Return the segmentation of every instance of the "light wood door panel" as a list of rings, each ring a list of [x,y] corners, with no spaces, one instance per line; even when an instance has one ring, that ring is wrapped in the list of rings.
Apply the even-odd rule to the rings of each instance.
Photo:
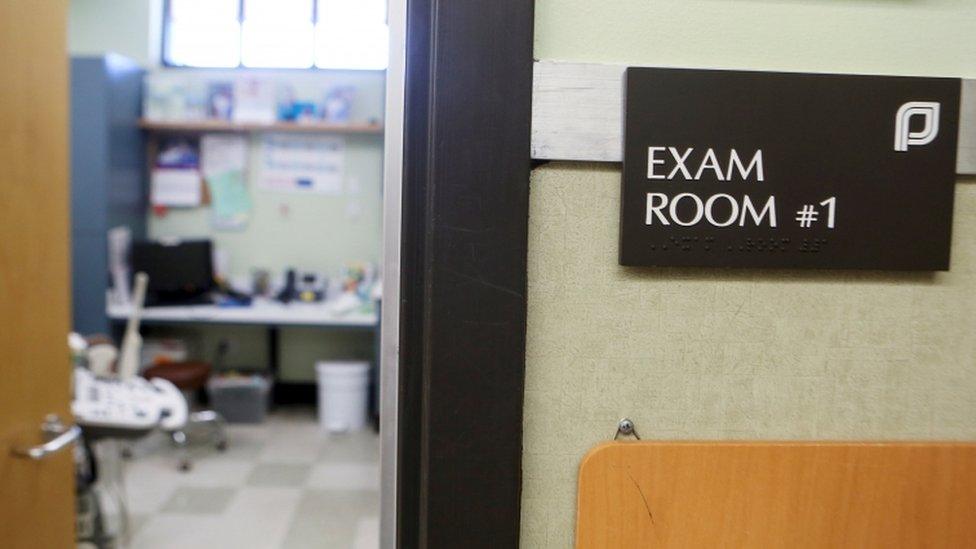
[[[66,42],[67,3],[63,0],[3,0],[0,4],[0,548],[66,548],[74,546],[74,479],[70,452],[63,452],[39,462],[10,456],[11,445],[41,442],[40,426],[46,415],[54,412],[70,422],[69,396],[70,373],[66,343],[69,321],[68,72]]]
[[[713,547],[758,548],[951,548],[976,547],[976,445],[965,443],[767,443],[615,442],[596,447],[582,462],[579,480],[577,536],[578,548],[709,548]]]

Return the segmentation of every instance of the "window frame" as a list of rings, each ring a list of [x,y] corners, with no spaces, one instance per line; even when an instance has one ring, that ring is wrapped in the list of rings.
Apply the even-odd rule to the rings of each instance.
[[[166,68],[207,71],[269,71],[302,72],[335,71],[378,72],[385,72],[388,68],[338,68],[320,67],[315,64],[314,58],[314,41],[313,45],[313,64],[308,67],[252,67],[243,64],[243,44],[240,40],[238,46],[239,54],[239,61],[236,66],[220,67],[208,67],[178,64],[171,61],[168,56],[169,39],[171,20],[171,8],[172,0],[163,0],[159,58],[160,66]],[[238,11],[237,20],[243,36],[244,10],[244,0],[237,0]],[[312,0],[312,23],[314,28],[318,24],[319,0]]]

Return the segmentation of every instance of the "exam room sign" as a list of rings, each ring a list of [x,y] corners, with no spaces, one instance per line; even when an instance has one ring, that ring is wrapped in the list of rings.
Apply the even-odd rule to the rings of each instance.
[[[961,81],[954,79],[641,68],[626,70],[626,104],[619,257],[620,265],[918,270],[949,270],[949,260]]]

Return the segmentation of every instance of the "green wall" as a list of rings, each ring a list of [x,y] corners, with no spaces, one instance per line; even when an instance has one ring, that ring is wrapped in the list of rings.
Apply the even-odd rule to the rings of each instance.
[[[243,230],[212,230],[210,208],[172,209],[163,216],[149,215],[148,230],[151,237],[175,236],[180,237],[208,236],[214,239],[216,247],[229,253],[230,275],[249,275],[252,269],[261,268],[279,272],[289,267],[333,273],[349,260],[378,262],[381,238],[383,135],[340,135],[346,142],[343,192],[335,195],[309,193],[304,194],[262,189],[256,180],[260,170],[261,135],[250,136],[248,186],[253,206],[249,222]],[[323,87],[352,85],[356,92],[350,120],[361,122],[383,119],[385,84],[385,73],[378,71],[205,71],[189,69],[156,69],[149,78],[162,82],[189,79],[194,82],[229,81],[242,74],[291,83],[300,93],[314,95]]]
[[[971,0],[616,0],[610,3],[581,0],[536,0],[535,55],[537,59],[706,68],[726,68],[976,77],[976,3]]]
[[[68,50],[71,55],[96,55],[112,52],[124,55],[134,60],[142,66],[149,67],[157,65],[161,31],[162,0],[69,0]]]
[[[346,149],[342,192],[338,194],[303,194],[261,189],[257,179],[260,167],[261,135],[251,135],[247,184],[252,203],[250,219],[242,230],[214,230],[211,226],[211,208],[170,209],[164,216],[148,215],[148,233],[150,237],[212,238],[217,249],[228,254],[228,276],[247,279],[256,268],[280,274],[289,268],[337,276],[345,263],[353,261],[380,262],[381,228],[383,137],[378,135],[345,135]],[[350,84],[357,90],[351,117],[355,121],[383,120],[385,74],[377,71],[208,71],[163,68],[152,72],[153,79],[231,80],[236,76],[247,74],[290,82],[299,90]],[[339,359],[371,358],[373,353],[371,335],[364,333],[341,333],[310,330],[284,329],[280,349],[281,378],[292,380],[313,380],[315,360],[332,358]],[[234,328],[197,328],[176,330],[172,332],[192,342],[195,353],[204,358],[212,357],[220,339],[225,338],[232,342],[226,364],[233,366],[258,367],[268,364],[268,351],[262,334],[253,330]]]
[[[253,176],[248,182],[253,207],[248,224],[243,230],[214,231],[211,227],[211,208],[173,209],[162,217],[151,215],[147,226],[152,237],[171,236],[187,237],[206,236],[213,238],[217,247],[228,253],[230,274],[245,276],[257,267],[278,272],[290,267],[333,274],[347,261],[358,260],[376,263],[379,259],[381,218],[381,190],[383,151],[382,135],[369,136],[350,136],[346,137],[345,191],[339,195],[300,194],[262,189]],[[258,168],[260,136],[252,137],[251,156],[251,174],[256,173]]]
[[[644,439],[976,439],[976,236],[976,180],[964,179],[957,186],[950,273],[837,272],[623,268],[616,261],[620,164],[554,163],[535,169],[530,183],[529,278],[523,473],[522,547],[572,548],[576,503],[576,477],[581,458],[591,447],[612,437],[619,417],[632,417]],[[621,0],[609,3],[578,0],[537,0],[535,55],[538,59],[671,66],[962,76],[976,77],[976,2],[955,0]]]

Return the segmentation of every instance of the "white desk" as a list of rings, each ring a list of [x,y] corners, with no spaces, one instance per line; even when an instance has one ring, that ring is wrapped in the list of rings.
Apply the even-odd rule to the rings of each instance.
[[[293,326],[349,328],[375,328],[378,323],[378,316],[375,310],[366,313],[358,310],[343,314],[336,313],[328,303],[301,303],[283,304],[276,301],[255,299],[251,306],[243,307],[223,307],[212,305],[149,307],[143,310],[142,319],[143,323],[162,324],[180,324],[184,323],[205,324],[226,324],[272,326],[284,327]],[[108,303],[106,310],[108,317],[114,321],[123,321],[128,319],[132,311],[131,305]]]
[[[375,357],[374,364],[378,365],[379,332],[379,316],[375,308],[367,313],[358,309],[344,314],[338,313],[327,303],[303,303],[297,302],[286,305],[276,301],[256,298],[249,307],[222,307],[215,305],[206,305],[151,307],[144,308],[141,318],[142,324],[151,325],[224,325],[259,326],[267,328],[271,377],[275,382],[274,398],[278,402],[283,389],[294,389],[294,385],[310,385],[306,383],[282,383],[277,381],[279,366],[279,328],[306,327],[326,330],[359,331],[373,331]],[[118,330],[132,313],[132,305],[107,302],[106,314]],[[116,333],[118,339],[122,333]]]

